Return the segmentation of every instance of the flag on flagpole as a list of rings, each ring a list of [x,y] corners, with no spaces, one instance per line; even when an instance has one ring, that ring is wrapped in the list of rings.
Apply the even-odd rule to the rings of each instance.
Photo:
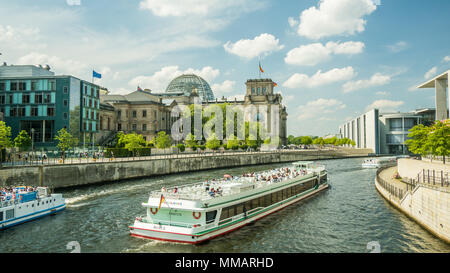
[[[101,79],[102,77],[103,76],[99,73],[97,73],[94,69],[93,72],[92,78],[93,76],[93,78],[97,78]]]
[[[273,82],[273,86],[276,87],[279,85],[275,82]]]
[[[161,194],[160,203],[158,209],[159,210],[160,209],[163,202],[165,202],[165,198],[164,198],[163,194]]]
[[[143,91],[138,85],[137,90],[138,91]]]
[[[264,73],[264,70],[262,68],[260,62],[259,64],[259,68],[260,72]]]

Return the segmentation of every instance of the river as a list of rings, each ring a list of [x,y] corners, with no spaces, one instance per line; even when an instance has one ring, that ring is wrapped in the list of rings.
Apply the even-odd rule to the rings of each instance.
[[[381,252],[450,252],[450,246],[435,237],[391,206],[379,195],[374,186],[375,170],[361,168],[362,159],[355,159],[326,160],[318,161],[325,165],[329,173],[330,189],[311,198],[300,202],[262,219],[251,226],[247,226],[199,246],[185,245],[141,239],[130,236],[128,226],[132,224],[136,216],[144,215],[145,211],[141,204],[147,200],[150,191],[166,186],[174,186],[222,177],[224,173],[238,175],[248,171],[260,171],[290,164],[278,164],[235,168],[227,170],[214,170],[119,182],[62,191],[67,202],[67,209],[59,214],[17,226],[0,232],[0,253],[26,252],[50,253],[57,252],[68,253],[67,244],[74,241],[79,244],[81,252],[125,252],[212,253],[216,252],[237,253],[269,253],[369,252],[366,245],[373,244],[379,245]]]

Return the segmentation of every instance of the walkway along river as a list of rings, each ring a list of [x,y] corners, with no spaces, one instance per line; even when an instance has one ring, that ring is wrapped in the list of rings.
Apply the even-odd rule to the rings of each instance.
[[[205,179],[222,177],[225,172],[234,175],[239,175],[247,171],[260,171],[271,168],[290,165],[285,163],[237,168],[226,170],[205,171],[136,180],[63,191],[68,204],[67,210],[57,215],[25,224],[0,232],[0,252],[70,252],[66,246],[73,241],[79,244],[81,252],[248,252],[274,252],[289,253],[312,252],[369,252],[367,244],[379,244],[382,252],[450,252],[450,246],[435,237],[391,206],[378,194],[374,186],[375,169],[361,169],[362,157],[351,159],[327,160],[319,161],[327,167],[331,188],[323,193],[273,214],[255,223],[199,246],[181,245],[130,237],[128,227],[136,216],[146,213],[141,203],[146,201],[151,190],[159,189],[163,186],[171,186],[197,182]]]

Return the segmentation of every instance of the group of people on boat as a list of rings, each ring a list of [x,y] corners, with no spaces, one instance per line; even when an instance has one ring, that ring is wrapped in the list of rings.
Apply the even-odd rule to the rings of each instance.
[[[257,183],[258,182],[268,182],[275,183],[280,182],[287,179],[291,179],[296,177],[300,175],[304,175],[306,174],[306,170],[292,170],[289,168],[282,168],[278,169],[272,170],[271,171],[259,174],[251,173],[244,174],[243,177],[254,177]]]
[[[0,188],[0,201],[5,201],[14,200],[19,197],[18,196],[19,193],[28,192],[33,192],[37,191],[37,187],[28,186],[24,186],[22,187],[4,187]]]

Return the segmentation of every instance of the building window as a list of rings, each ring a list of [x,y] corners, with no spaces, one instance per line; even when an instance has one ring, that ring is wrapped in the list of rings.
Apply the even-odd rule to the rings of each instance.
[[[68,100],[63,100],[63,104],[66,108],[68,105]]]
[[[400,118],[393,118],[395,119],[390,119],[389,124],[390,122],[390,131],[402,131],[403,126],[402,123],[402,119]]]
[[[264,88],[261,90],[263,90],[263,94],[267,93],[266,92],[266,87],[262,87]]]
[[[132,117],[135,118],[137,117],[137,112],[135,111],[132,112]]]
[[[143,132],[147,131],[147,124],[143,124],[142,127],[142,131],[145,131]]]
[[[255,88],[253,86],[251,89],[251,93],[254,94],[255,94]]]
[[[4,82],[0,82],[0,91],[5,91],[6,90],[6,86]]]
[[[67,94],[68,92],[68,87],[66,86],[64,86],[63,89],[64,94]]]
[[[25,108],[23,107],[19,107],[18,110],[18,116],[20,117],[24,117],[25,115]]]
[[[55,108],[53,107],[48,107],[47,110],[47,116],[51,116],[50,117],[55,115]]]
[[[92,131],[92,123],[89,123],[89,131]]]
[[[64,112],[66,113],[63,113],[63,117],[66,121],[68,118],[68,113]]]
[[[23,94],[22,97],[22,102],[23,104],[30,103],[30,95],[28,94]]]
[[[36,91],[37,89],[37,81],[31,81],[31,91]]]
[[[51,94],[45,94],[44,97],[44,103],[50,103],[51,101]]]
[[[260,95],[261,89],[260,91],[260,87],[258,87],[257,90],[257,94]]]
[[[32,117],[34,117],[38,116],[38,108],[36,107],[31,107],[31,113],[30,113]]]
[[[121,131],[122,129],[122,127],[121,123],[118,123],[118,131]]]
[[[133,131],[137,131],[137,125],[136,124],[132,124],[132,129]]]
[[[53,80],[49,82],[49,90],[54,91],[56,90],[56,82]]]
[[[122,117],[121,116],[121,111],[120,109],[117,113],[118,118]]]
[[[35,103],[37,104],[42,103],[42,94],[35,94]]]
[[[145,110],[142,111],[142,116],[145,117],[147,117],[147,111]]]
[[[22,91],[26,90],[26,82],[19,82],[19,90]]]
[[[11,82],[10,86],[10,90],[12,91],[16,91],[17,89],[17,82]]]
[[[5,96],[4,95],[0,95],[0,104],[5,104]]]
[[[12,117],[15,117],[16,115],[17,110],[15,109],[17,108],[14,107],[10,108],[10,115],[8,116]]]

